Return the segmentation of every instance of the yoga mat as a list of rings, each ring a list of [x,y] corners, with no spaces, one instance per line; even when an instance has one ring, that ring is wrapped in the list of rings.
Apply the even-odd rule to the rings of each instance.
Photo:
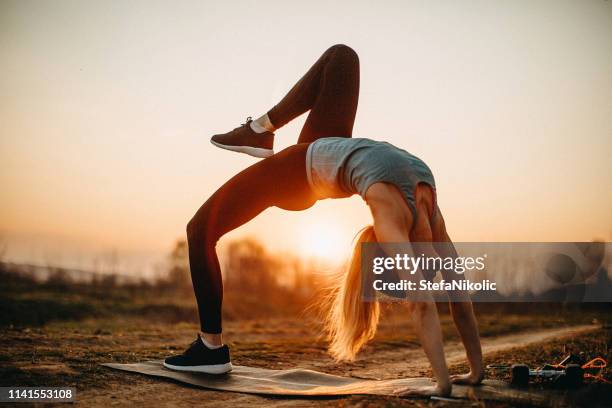
[[[195,386],[215,390],[278,396],[336,396],[366,394],[371,395],[428,397],[417,391],[417,388],[434,384],[430,379],[422,377],[385,380],[371,380],[337,376],[306,369],[297,369],[277,370],[234,365],[231,373],[220,376],[172,371],[163,367],[161,359],[139,363],[127,364],[106,363],[102,365],[115,369],[170,379]],[[550,405],[554,396],[550,392],[515,389],[500,381],[486,380],[478,387],[453,385],[452,398],[493,400],[538,405]]]

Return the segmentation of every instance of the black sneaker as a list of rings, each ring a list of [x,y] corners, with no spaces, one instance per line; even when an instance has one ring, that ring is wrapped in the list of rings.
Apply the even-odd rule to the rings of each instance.
[[[183,354],[166,358],[163,364],[166,368],[177,371],[206,373],[209,374],[224,374],[232,371],[232,366],[230,360],[229,349],[226,344],[219,348],[214,349],[210,349],[206,347],[198,334],[197,338]]]
[[[252,121],[251,117],[248,117],[245,123],[229,132],[212,136],[211,143],[216,146],[224,149],[248,154],[255,157],[262,158],[271,157],[274,153],[273,149],[274,137],[274,133],[267,131],[260,133],[255,132],[250,125]]]

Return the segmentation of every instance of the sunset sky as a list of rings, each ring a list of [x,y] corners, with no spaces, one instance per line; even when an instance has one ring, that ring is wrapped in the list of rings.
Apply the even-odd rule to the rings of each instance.
[[[329,45],[345,42],[359,52],[361,63],[361,92],[354,136],[388,141],[423,158],[432,169],[437,180],[439,203],[455,241],[579,241],[599,238],[612,241],[612,2],[601,0],[567,1],[372,2],[286,1],[0,1],[0,186],[0,245],[7,260],[90,268],[115,253],[126,272],[143,273],[165,256],[197,208],[226,180],[258,159],[213,148],[208,137],[229,130],[271,108]],[[227,237],[256,236],[273,250],[331,258],[343,255],[356,231],[370,222],[369,212],[360,198],[324,201],[303,214],[272,209]],[[276,132],[276,151],[295,142],[305,116]]]

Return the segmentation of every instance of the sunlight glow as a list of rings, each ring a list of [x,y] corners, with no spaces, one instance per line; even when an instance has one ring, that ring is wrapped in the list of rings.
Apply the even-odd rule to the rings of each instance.
[[[300,232],[299,254],[305,257],[313,257],[323,259],[330,262],[335,263],[342,261],[346,256],[350,241],[339,226],[329,222],[318,221],[313,223],[305,224]]]

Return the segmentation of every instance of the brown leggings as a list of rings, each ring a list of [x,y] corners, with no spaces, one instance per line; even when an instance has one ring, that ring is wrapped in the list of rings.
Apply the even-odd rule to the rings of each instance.
[[[357,107],[359,91],[359,61],[356,52],[344,45],[334,45],[325,52],[280,102],[267,113],[271,122],[278,128],[305,112],[310,111],[296,144],[249,167],[233,177],[216,191],[200,208],[188,224],[187,229],[191,275],[197,301],[202,332],[210,333],[222,333],[221,311],[223,294],[223,287],[220,267],[215,248],[218,241],[223,235],[245,224],[267,208],[274,207],[297,211],[311,207],[316,201],[307,180],[305,162],[308,143],[323,137],[351,137]]]

